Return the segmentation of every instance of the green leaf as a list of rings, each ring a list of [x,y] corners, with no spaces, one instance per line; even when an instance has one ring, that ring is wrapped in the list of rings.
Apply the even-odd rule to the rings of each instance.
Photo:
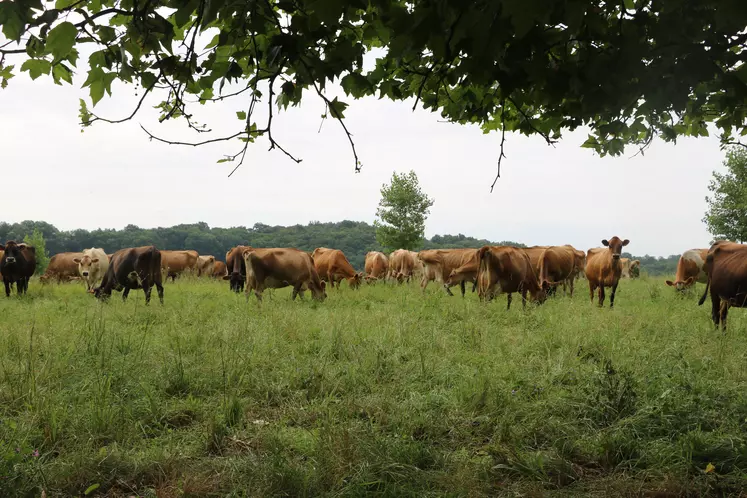
[[[95,108],[96,105],[103,97],[105,90],[105,88],[103,80],[97,80],[92,82],[90,86],[90,95],[92,100],[92,104]]]
[[[97,483],[90,486],[84,491],[84,495],[88,495],[99,488],[100,486],[101,485]]]
[[[342,78],[340,83],[347,95],[351,95],[355,98],[361,98],[369,93],[371,85],[366,77],[358,73],[350,73]]]
[[[246,112],[242,111],[237,111],[236,114],[238,119],[244,121],[246,120]]]
[[[157,79],[157,75],[150,72],[143,72],[140,76],[141,81],[141,85],[145,88],[150,88],[156,83]]]
[[[624,0],[624,5],[627,10],[635,10],[635,0]]]
[[[338,119],[344,119],[344,111],[349,105],[345,103],[340,101],[336,98],[330,102],[329,101],[329,106],[332,116]]]
[[[204,89],[199,98],[200,98],[200,104],[204,105],[207,101],[213,99],[214,97],[214,93],[212,88],[206,88],[208,89]]]
[[[57,0],[55,3],[55,9],[61,10],[69,8],[72,5],[79,1],[77,0]]]
[[[73,48],[78,31],[76,27],[71,22],[63,22],[51,30],[48,35],[45,47],[46,52],[52,54],[56,60],[65,59]]]
[[[21,71],[28,71],[30,76],[33,80],[37,79],[40,75],[44,74],[48,75],[50,73],[52,66],[50,62],[44,59],[30,59],[25,61],[21,67]]]
[[[187,24],[190,20],[192,15],[198,6],[198,2],[191,0],[187,2],[174,13],[174,18],[175,24],[177,28],[181,28]]]
[[[7,1],[2,1],[0,4],[0,23],[2,26],[2,33],[10,40],[19,41],[25,29],[25,23],[24,18],[20,10],[20,6],[21,2]]]
[[[72,84],[72,72],[70,68],[61,63],[60,63],[52,67],[52,75],[55,83],[61,86],[61,80],[65,81]]]

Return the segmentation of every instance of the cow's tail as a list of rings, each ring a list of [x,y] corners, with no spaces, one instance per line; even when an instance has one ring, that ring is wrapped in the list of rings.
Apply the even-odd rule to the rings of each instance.
[[[150,248],[148,255],[150,263],[149,272],[149,277],[153,278],[153,283],[157,283],[160,285],[162,281],[161,274],[161,254],[159,250],[153,245]]]
[[[713,267],[713,262],[714,254],[709,251],[706,260],[705,267],[708,275],[707,282],[704,294],[703,294],[698,302],[698,305],[702,305],[705,302],[711,283]]]

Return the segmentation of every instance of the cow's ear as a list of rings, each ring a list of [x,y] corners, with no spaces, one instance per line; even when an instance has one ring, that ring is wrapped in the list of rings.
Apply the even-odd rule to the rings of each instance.
[[[694,277],[691,276],[684,282],[686,286],[688,286],[692,284],[694,280]]]
[[[91,263],[96,263],[100,260],[97,258],[95,258],[91,260]]]
[[[606,247],[610,246],[609,245],[609,243],[607,239],[603,239],[602,241],[602,245]]]
[[[629,244],[629,240],[628,239],[624,239],[626,240],[623,240],[622,244],[623,246],[627,246]]]
[[[321,280],[321,289],[324,290],[325,290],[326,286],[326,282],[323,280]]]
[[[666,283],[669,286],[674,286],[674,283],[671,281],[670,280],[666,280],[665,284]]]
[[[231,276],[230,278],[230,275],[225,275],[221,278],[224,280],[230,280]]]
[[[79,264],[81,263],[81,259],[79,258],[74,258],[73,261],[74,263]]]

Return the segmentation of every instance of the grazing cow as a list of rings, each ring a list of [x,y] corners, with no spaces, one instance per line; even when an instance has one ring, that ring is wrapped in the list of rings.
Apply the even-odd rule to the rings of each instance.
[[[213,275],[213,270],[216,262],[214,256],[210,255],[199,255],[197,262],[197,277],[205,276],[209,277]]]
[[[562,246],[551,246],[544,250],[539,259],[539,266],[538,275],[539,283],[543,290],[549,294],[554,294],[558,286],[562,284],[565,292],[566,285],[570,286],[570,296],[573,297],[577,252],[569,245]]]
[[[436,249],[420,251],[417,255],[424,268],[421,283],[421,288],[424,292],[430,281],[435,281],[442,284],[447,294],[453,295],[449,287],[459,284],[463,298],[466,292],[465,281],[473,282],[473,291],[478,269],[477,249],[461,248],[463,249]]]
[[[248,248],[241,253],[245,262],[246,274],[246,288],[245,292],[248,300],[249,294],[253,289],[258,301],[262,301],[262,294],[265,288],[282,288],[288,286],[293,286],[292,300],[306,289],[311,289],[313,299],[323,301],[327,296],[325,289],[325,283],[320,278],[314,266],[313,258],[306,252],[292,248],[266,248],[258,249]]]
[[[173,283],[177,276],[186,271],[195,271],[197,266],[198,254],[195,250],[160,250],[162,270],[166,280],[171,277]]]
[[[243,252],[247,250],[254,249],[250,246],[239,245],[229,250],[226,254],[226,260],[227,274],[223,278],[224,280],[228,280],[230,290],[239,293],[244,290],[244,286],[246,278],[245,262],[243,256]]]
[[[539,276],[539,271],[540,259],[543,253],[549,246],[531,246],[533,247],[521,248],[526,254],[529,258],[531,266],[534,272],[537,277]]]
[[[215,261],[212,274],[212,278],[222,278],[228,274],[226,264],[221,261]]]
[[[638,278],[639,278],[640,274],[640,261],[638,260],[632,260],[630,266],[630,271],[629,269],[631,279]]]
[[[78,266],[78,273],[86,283],[88,291],[94,288],[97,283],[103,278],[107,271],[109,266],[109,261],[104,250],[100,248],[91,248],[83,251],[83,256],[73,259]]]
[[[572,249],[574,253],[574,269],[573,273],[574,277],[574,281],[577,279],[584,277],[586,261],[587,256],[586,252],[577,249],[570,244],[566,244],[566,246]]]
[[[711,246],[707,254],[705,265],[705,271],[708,276],[705,291],[697,304],[702,306],[707,296],[710,287],[712,306],[712,319],[716,328],[721,325],[722,331],[726,331],[726,321],[729,307],[747,307],[747,245],[726,241],[718,241]]]
[[[6,242],[5,246],[0,245],[0,250],[4,251],[0,264],[0,269],[5,287],[6,297],[10,296],[11,285],[16,282],[16,288],[18,295],[25,294],[28,288],[28,282],[30,278],[34,273],[36,268],[35,248],[24,243],[17,243],[11,240]]]
[[[413,273],[416,267],[417,258],[412,255],[417,253],[404,249],[398,249],[391,253],[389,260],[389,273],[391,278],[396,280],[400,283],[406,280],[408,283],[413,276]]]
[[[122,299],[126,300],[131,289],[144,289],[146,305],[150,302],[152,286],[156,286],[160,303],[163,304],[164,294],[161,269],[161,252],[154,246],[141,246],[141,247],[121,249],[113,254],[111,262],[103,278],[100,286],[95,288],[91,292],[100,300],[106,300],[111,296],[112,290],[123,291]]]
[[[603,239],[602,243],[606,248],[596,248],[590,249],[587,253],[587,261],[585,269],[586,277],[589,283],[591,301],[594,302],[594,291],[599,287],[599,306],[602,307],[605,297],[604,287],[612,287],[610,298],[610,308],[614,307],[614,301],[616,292],[622,272],[621,257],[622,247],[629,245],[629,239],[622,240],[615,236],[609,240]]]
[[[388,271],[389,265],[388,259],[384,253],[376,251],[371,251],[366,254],[365,259],[364,268],[367,282],[371,283],[376,280],[385,279]]]
[[[691,249],[684,252],[679,259],[678,262],[674,281],[667,280],[666,285],[673,287],[679,291],[686,289],[696,282],[707,283],[708,277],[705,271],[705,263],[709,249]]]
[[[425,271],[425,267],[421,260],[419,259],[418,255],[419,253],[415,251],[407,251],[412,259],[413,263],[412,278],[416,280],[418,277],[422,278]]]
[[[58,284],[64,281],[70,281],[78,276],[78,265],[74,260],[83,256],[83,252],[66,252],[56,254],[51,257],[47,268],[44,274],[40,276],[40,282],[44,284],[48,283],[52,279],[56,280]]]
[[[507,309],[509,309],[512,301],[512,293],[521,292],[523,307],[526,307],[527,292],[531,295],[532,300],[541,304],[545,301],[546,295],[540,286],[531,265],[529,257],[525,251],[520,248],[508,246],[485,246],[477,251],[479,266],[477,280],[477,292],[481,301],[485,300],[489,301],[501,293],[507,293]]]
[[[320,247],[315,249],[311,255],[316,272],[322,280],[330,282],[332,289],[337,285],[338,290],[341,280],[346,279],[351,289],[358,289],[363,278],[363,273],[355,271],[341,250]]]

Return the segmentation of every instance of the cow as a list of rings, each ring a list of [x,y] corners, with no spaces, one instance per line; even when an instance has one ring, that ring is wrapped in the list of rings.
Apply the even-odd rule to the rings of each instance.
[[[404,249],[398,249],[391,253],[389,260],[389,272],[390,278],[394,279],[401,283],[405,281],[409,282],[413,275],[416,265],[417,258],[413,256],[414,252]]]
[[[363,278],[363,273],[355,271],[344,254],[341,250],[320,247],[315,249],[311,255],[316,272],[322,280],[329,282],[333,289],[336,285],[339,290],[340,283],[343,279],[347,280],[351,289],[358,289]]]
[[[555,293],[557,286],[563,284],[564,292],[567,285],[570,289],[570,296],[573,296],[577,255],[575,249],[568,245],[562,246],[553,246],[549,247],[543,251],[539,259],[539,263],[538,276],[539,284],[548,295]]]
[[[282,288],[288,286],[293,286],[292,300],[306,289],[311,290],[313,298],[321,302],[327,298],[325,282],[321,280],[314,266],[313,258],[306,252],[292,248],[264,248],[260,249],[248,248],[242,252],[246,270],[246,288],[245,293],[248,301],[249,293],[253,290],[257,298],[261,302],[264,289],[269,288]]]
[[[709,249],[691,249],[684,252],[679,259],[678,262],[674,281],[669,280],[665,281],[667,285],[673,287],[678,291],[682,291],[688,288],[696,282],[703,283],[707,283],[708,277],[705,271],[705,263]]]
[[[51,257],[45,273],[40,276],[40,283],[45,284],[54,279],[58,284],[64,281],[70,281],[78,276],[78,265],[74,260],[83,256],[83,252],[62,252]]]
[[[389,267],[389,262],[387,257],[384,253],[376,251],[371,251],[366,254],[365,259],[364,268],[366,277],[366,281],[370,283],[381,279],[385,279],[387,275]]]
[[[712,319],[716,328],[721,326],[722,331],[726,331],[726,321],[729,307],[747,307],[747,245],[722,240],[713,244],[708,251],[704,268],[707,275],[707,279],[705,291],[697,305],[701,305],[704,303],[710,288],[712,305]]]
[[[146,305],[150,302],[152,286],[156,286],[160,304],[164,304],[164,289],[162,284],[161,259],[161,252],[154,246],[140,246],[142,247],[120,249],[113,254],[110,264],[99,286],[90,291],[97,299],[104,301],[111,297],[112,290],[123,291],[122,300],[126,300],[131,289],[143,289],[145,296]]]
[[[541,304],[545,301],[546,295],[539,284],[531,264],[528,254],[523,249],[509,246],[484,246],[477,251],[478,264],[477,287],[478,296],[481,301],[489,301],[501,293],[507,293],[507,309],[511,309],[512,293],[520,292],[522,296],[522,304],[525,309],[528,292],[532,300]]]
[[[630,264],[630,271],[629,269],[630,277],[631,279],[638,278],[639,278],[640,274],[640,261],[638,260],[632,260]]]
[[[239,245],[229,250],[226,254],[226,260],[227,274],[222,277],[224,280],[228,280],[230,290],[239,293],[244,290],[244,285],[246,278],[245,262],[243,256],[243,252],[253,248],[250,246]]]
[[[221,261],[215,261],[212,274],[212,278],[221,278],[227,275],[227,268],[225,263]]]
[[[465,281],[473,282],[473,291],[476,280],[478,267],[477,254],[477,249],[461,248],[459,249],[436,249],[420,251],[417,255],[424,268],[421,283],[421,290],[425,290],[430,281],[440,282],[448,295],[453,295],[449,287],[459,284],[463,298],[466,292]]]
[[[77,265],[79,274],[85,282],[89,291],[94,288],[99,281],[103,278],[107,271],[110,263],[104,250],[100,248],[91,248],[83,251],[82,257],[78,257],[73,260]]]
[[[111,262],[111,259],[113,255],[113,253],[111,254],[107,254],[107,259],[108,257],[109,262]]]
[[[418,257],[419,252],[413,251],[408,251],[409,254],[413,262],[412,278],[415,279],[424,277],[425,268],[422,262]]]
[[[173,282],[182,273],[186,271],[192,272],[196,270],[198,257],[198,253],[193,250],[161,250],[161,259],[162,271],[166,280],[171,277]]]
[[[210,255],[199,255],[197,262],[197,277],[206,276],[210,277],[213,275],[213,271],[216,261],[214,256]]]
[[[630,278],[630,266],[631,262],[629,258],[620,257],[621,273],[621,278],[626,279],[626,278]]]
[[[4,246],[0,244],[0,250],[4,251],[0,264],[0,269],[5,287],[6,297],[10,296],[11,285],[15,282],[18,295],[25,294],[28,288],[28,282],[30,278],[34,273],[36,268],[36,261],[35,248],[24,243],[20,243],[10,240]]]
[[[525,252],[529,258],[532,268],[536,276],[539,277],[539,267],[540,259],[543,253],[549,246],[531,246],[533,247],[520,248]]]
[[[581,278],[585,276],[585,267],[587,255],[586,252],[577,249],[570,244],[566,244],[565,247],[571,248],[574,253],[574,269],[573,273],[574,277],[574,281]],[[564,288],[565,290],[565,283]]]
[[[605,299],[604,287],[611,287],[610,304],[611,309],[614,305],[614,301],[616,292],[622,272],[621,257],[622,247],[629,245],[629,239],[621,240],[619,237],[615,236],[608,240],[606,239],[602,240],[602,244],[606,248],[596,248],[590,249],[587,253],[587,260],[585,270],[585,274],[589,283],[591,302],[593,303],[595,290],[599,288],[599,306],[602,307]]]

